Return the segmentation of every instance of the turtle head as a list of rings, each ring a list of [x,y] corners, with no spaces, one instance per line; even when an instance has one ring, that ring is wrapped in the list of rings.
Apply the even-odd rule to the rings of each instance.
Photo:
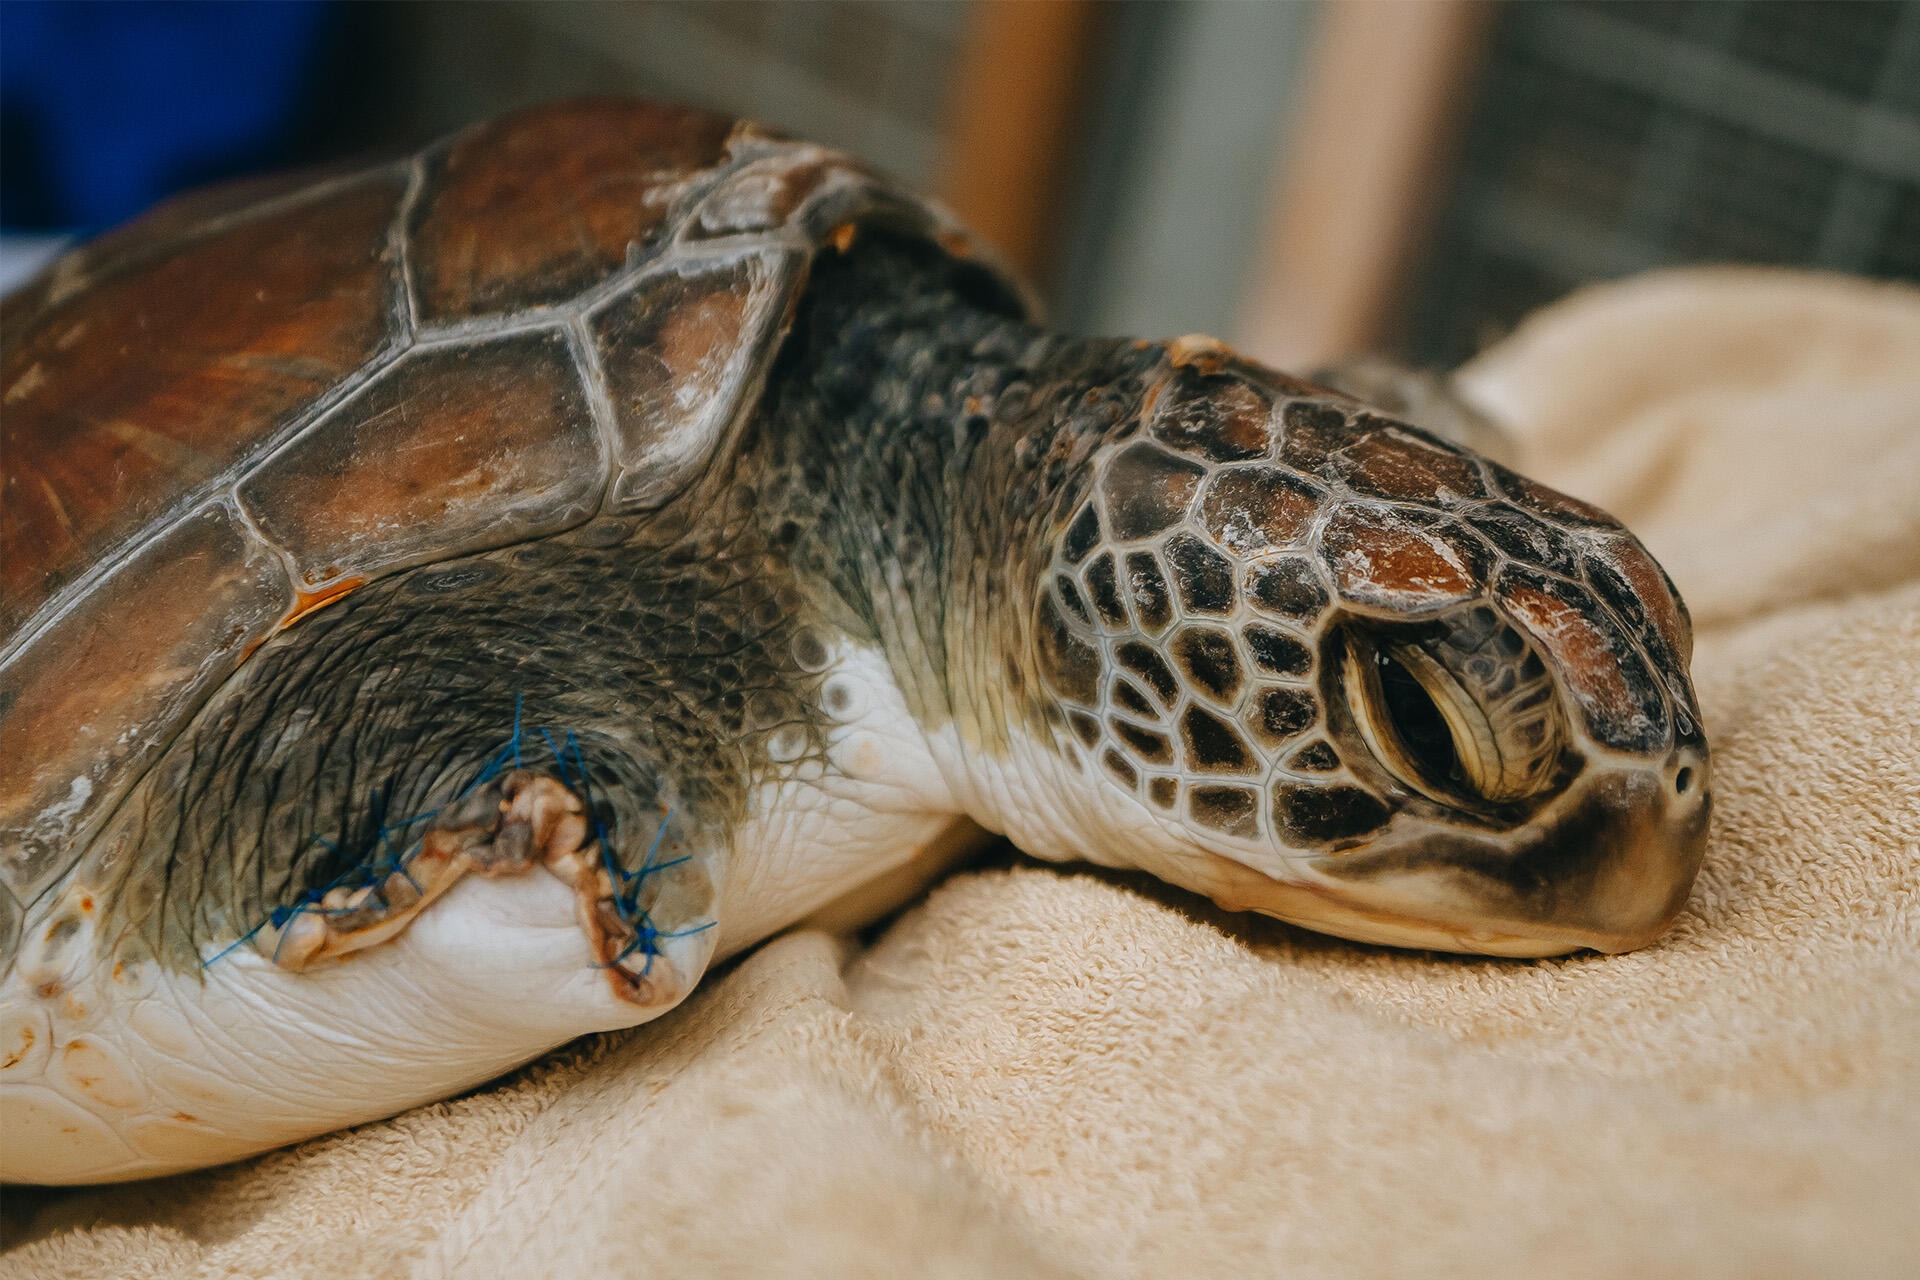
[[[1707,750],[1687,674],[1691,625],[1666,576],[1637,541],[1607,514],[1354,402],[1225,356],[1180,362],[1177,354],[1139,412],[1085,454],[1083,481],[1063,491],[1028,595],[1028,662],[1064,790],[1074,853],[1143,868],[1222,902],[1363,941],[1519,956],[1637,948],[1659,935],[1683,906],[1703,852],[1710,804]]]

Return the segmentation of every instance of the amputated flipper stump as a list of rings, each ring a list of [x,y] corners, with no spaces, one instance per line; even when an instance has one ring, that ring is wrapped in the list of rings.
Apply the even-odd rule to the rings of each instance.
[[[281,911],[250,939],[254,948],[279,967],[294,972],[387,942],[469,873],[496,879],[544,870],[574,891],[577,917],[595,961],[618,996],[640,1009],[658,1011],[679,1003],[699,980],[699,968],[688,971],[660,948],[661,941],[715,929],[711,902],[675,927],[659,921],[659,878],[672,867],[656,863],[658,839],[637,873],[625,873],[591,834],[586,805],[566,784],[550,776],[518,769],[478,786],[436,816],[414,852],[375,883],[328,889],[316,902]]]

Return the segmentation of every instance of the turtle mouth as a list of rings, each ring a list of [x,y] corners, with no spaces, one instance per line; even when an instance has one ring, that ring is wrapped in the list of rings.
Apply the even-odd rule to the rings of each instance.
[[[1504,812],[1545,799],[1563,779],[1568,737],[1560,700],[1545,664],[1523,636],[1488,607],[1480,604],[1432,622],[1401,626],[1356,625],[1345,628],[1341,676],[1342,693],[1362,740],[1379,765],[1406,788],[1442,806],[1483,812]]]
[[[1275,914],[1362,940],[1502,955],[1550,955],[1585,948],[1609,953],[1635,949],[1659,937],[1683,909],[1704,855],[1712,804],[1703,781],[1680,792],[1672,778],[1678,769],[1706,770],[1705,753],[1681,747],[1657,770],[1629,763],[1589,770],[1522,830],[1505,837],[1461,829],[1423,832],[1418,837],[1357,852],[1314,859],[1311,878],[1321,899],[1310,904],[1317,917],[1286,916],[1293,903],[1284,900]]]

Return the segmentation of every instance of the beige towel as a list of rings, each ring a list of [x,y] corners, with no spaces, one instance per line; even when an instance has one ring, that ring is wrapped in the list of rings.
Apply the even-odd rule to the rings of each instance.
[[[1224,913],[1141,879],[1040,867],[1017,860],[955,877],[866,949],[813,932],[777,939],[709,982],[683,1010],[639,1031],[587,1039],[489,1090],[223,1170],[113,1189],[9,1194],[3,1276],[980,1276],[1911,1276],[1920,1242],[1920,293],[1807,275],[1729,270],[1668,273],[1584,293],[1544,313],[1467,372],[1471,391],[1515,424],[1536,475],[1612,508],[1640,529],[1677,578],[1701,625],[1696,671],[1715,744],[1716,832],[1692,905],[1667,940],[1631,955],[1511,963],[1386,951]]]

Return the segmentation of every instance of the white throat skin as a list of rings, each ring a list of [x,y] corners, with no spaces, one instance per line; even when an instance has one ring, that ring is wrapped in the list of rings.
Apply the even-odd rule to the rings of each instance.
[[[950,722],[927,736],[930,748],[958,805],[980,825],[1007,838],[1025,854],[1053,862],[1084,861],[1109,867],[1145,870],[1177,883],[1193,884],[1193,876],[1179,874],[1182,864],[1206,857],[1174,815],[1156,811],[1099,776],[1090,762],[1082,763],[1067,754],[1073,747],[1040,742],[1025,732],[1009,730],[1005,755],[987,753],[967,743],[960,723]]]
[[[816,694],[821,714],[830,722],[824,755],[777,763],[750,794],[746,819],[736,830],[721,895],[719,956],[729,955],[803,919],[930,852],[947,848],[949,831],[971,811],[950,788],[951,773],[938,758],[927,733],[910,711],[891,667],[879,649],[843,638],[836,644]]]

